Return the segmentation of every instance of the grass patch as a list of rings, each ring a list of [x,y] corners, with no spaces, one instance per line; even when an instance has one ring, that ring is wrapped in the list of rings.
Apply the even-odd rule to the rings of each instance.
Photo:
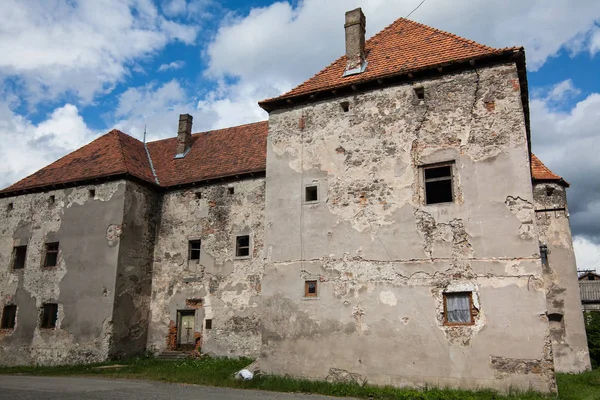
[[[0,374],[18,374],[56,376],[92,376],[113,378],[154,380],[166,382],[195,384],[244,389],[253,389],[283,392],[295,392],[310,393],[334,396],[381,399],[430,400],[544,400],[557,398],[533,392],[525,392],[502,395],[490,390],[469,391],[465,390],[429,389],[421,391],[389,387],[363,386],[355,384],[333,383],[313,381],[276,376],[261,376],[249,381],[240,381],[233,379],[232,375],[253,361],[245,358],[237,359],[213,358],[190,359],[179,361],[163,361],[148,356],[117,362],[124,367],[117,369],[97,369],[96,367],[116,364],[112,363],[49,367],[0,367]],[[558,374],[559,400],[600,400],[600,369],[580,375]]]

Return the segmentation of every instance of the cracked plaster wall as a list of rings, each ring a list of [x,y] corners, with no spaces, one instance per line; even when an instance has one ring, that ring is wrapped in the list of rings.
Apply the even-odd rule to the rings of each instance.
[[[195,332],[203,353],[221,356],[257,356],[260,350],[259,313],[262,277],[264,266],[264,201],[265,179],[257,178],[170,192],[164,195],[160,223],[155,247],[152,286],[151,315],[148,343],[148,349],[157,353],[175,345],[174,328],[177,323],[177,310],[195,310]],[[235,238],[236,234],[249,234],[251,241],[251,258],[235,258]],[[188,260],[188,241],[201,239],[201,255],[199,261]],[[212,329],[205,329],[206,319],[212,319]],[[229,191],[230,187],[235,191],[232,195]]]
[[[534,184],[534,195],[536,214],[536,225],[539,231],[539,238],[541,243],[546,245],[548,249],[548,263],[544,268],[544,280],[547,291],[548,314],[562,315],[562,321],[550,321],[550,328],[556,371],[566,373],[579,373],[591,368],[579,289],[576,261],[573,248],[568,211],[565,187],[555,183],[546,182]]]
[[[516,67],[508,64],[444,76],[438,78],[270,112],[267,164],[266,223],[267,261],[263,283],[263,300],[261,368],[268,372],[314,378],[366,380],[376,384],[510,388],[555,390],[543,280],[534,217],[527,142]],[[453,162],[454,203],[425,206],[421,165]],[[476,317],[472,326],[448,327],[443,324],[443,291],[473,291]],[[303,186],[318,183],[320,201],[303,205]],[[304,299],[304,281],[318,280],[318,298]],[[417,99],[413,87],[424,86],[425,100]],[[350,110],[345,113],[339,103],[347,100]]]
[[[4,365],[40,364],[49,365],[103,361],[108,357],[112,332],[112,316],[120,232],[123,216],[125,181],[117,181],[103,184],[51,191],[0,199],[0,303],[17,305],[17,316],[15,330],[0,331],[0,360]],[[56,329],[39,329],[40,310],[43,303],[58,303],[58,317]],[[59,261],[56,267],[42,268],[44,243],[59,241]],[[13,246],[27,245],[26,264],[24,269],[13,271],[11,261]],[[88,189],[95,189],[95,198],[90,198]],[[56,196],[53,205],[49,199],[51,195]],[[9,202],[13,204],[12,210],[7,209]]]

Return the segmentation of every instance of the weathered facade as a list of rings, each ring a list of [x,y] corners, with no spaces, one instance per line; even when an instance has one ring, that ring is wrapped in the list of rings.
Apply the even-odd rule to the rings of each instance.
[[[263,371],[310,378],[378,384],[475,388],[555,390],[554,371],[578,372],[589,368],[565,194],[566,183],[548,170],[531,154],[527,86],[523,48],[493,49],[402,18],[366,42],[364,36],[366,19],[359,9],[346,14],[346,55],[289,93],[259,103],[269,114],[269,121],[191,135],[192,116],[181,114],[176,137],[145,144],[115,130],[0,192],[0,298],[4,303],[0,341],[0,356],[4,364],[53,364],[99,361],[149,351],[159,355],[181,350],[215,355],[259,357]]]

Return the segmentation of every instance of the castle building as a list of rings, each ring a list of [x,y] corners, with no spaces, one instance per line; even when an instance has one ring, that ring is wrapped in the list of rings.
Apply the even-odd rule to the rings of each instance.
[[[527,81],[524,48],[496,49],[402,18],[366,41],[364,13],[359,8],[345,14],[346,54],[288,93],[258,103],[269,115],[268,121],[192,134],[192,116],[181,114],[176,137],[145,144],[115,129],[0,192],[0,301],[3,307],[0,352],[3,365],[95,362],[144,352],[197,351],[213,355],[258,357],[264,372],[333,381],[348,380],[383,385],[435,386],[556,391],[554,372],[579,372],[590,369],[566,199],[567,182],[544,166],[531,152]]]

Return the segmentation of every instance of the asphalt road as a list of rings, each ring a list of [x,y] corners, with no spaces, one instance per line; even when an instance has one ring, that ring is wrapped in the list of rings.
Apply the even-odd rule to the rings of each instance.
[[[1,375],[0,380],[0,399],[23,400],[118,400],[122,399],[133,400],[159,400],[168,399],[197,400],[252,400],[256,399],[267,400],[324,400],[341,399],[331,397],[256,391],[207,387],[194,385],[172,384],[157,382],[106,379],[90,378],[54,377],[13,376]]]

